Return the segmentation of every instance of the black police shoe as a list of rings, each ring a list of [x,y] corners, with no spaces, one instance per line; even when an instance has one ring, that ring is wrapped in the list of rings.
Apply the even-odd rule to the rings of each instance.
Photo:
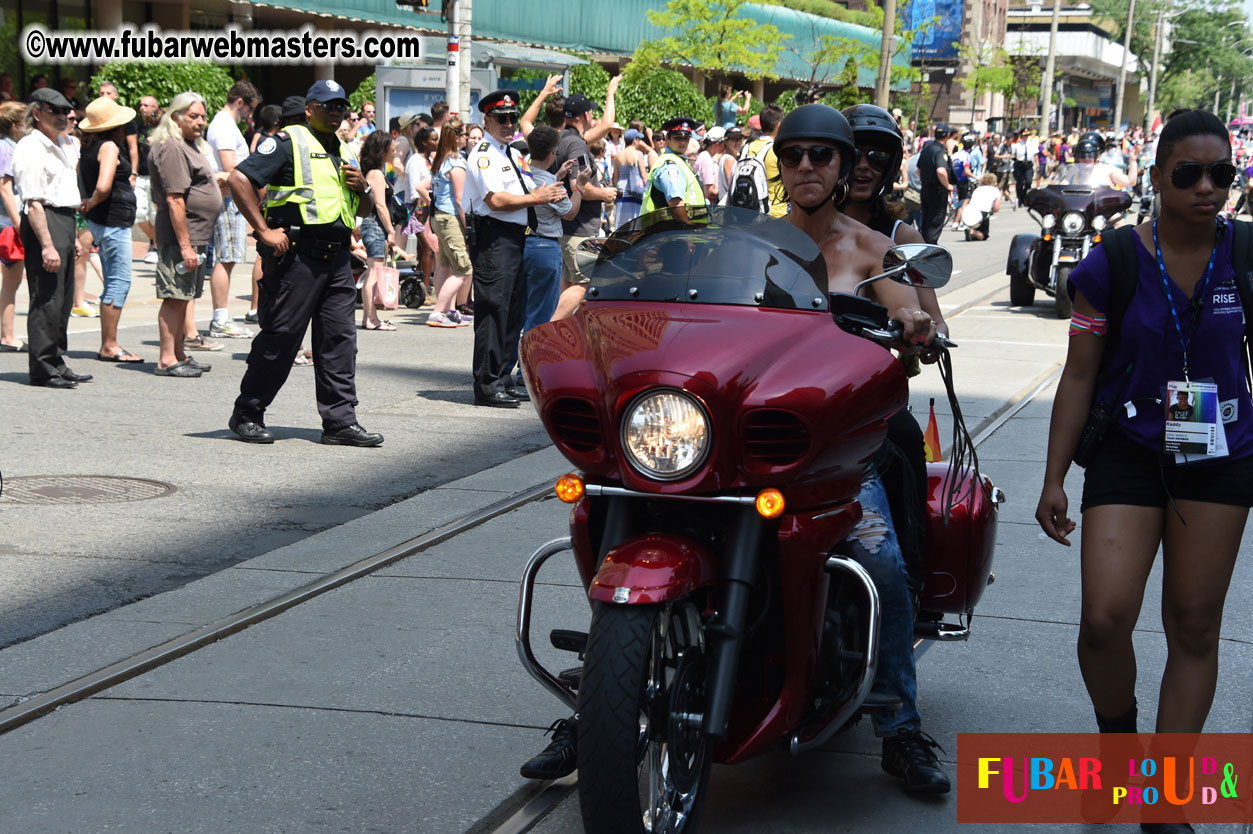
[[[60,376],[54,376],[40,379],[31,378],[30,382],[31,386],[44,387],[58,389],[72,389],[77,388],[77,383],[64,378]]]
[[[531,399],[525,388],[507,387],[504,390],[507,395],[512,397],[521,402],[530,402]]]
[[[932,749],[940,747],[935,740],[918,729],[910,730],[901,729],[897,735],[883,739],[881,766],[886,772],[904,780],[906,791],[913,793],[931,794],[948,793],[951,788],[949,779],[941,767]]]
[[[502,408],[518,408],[520,404],[518,399],[510,395],[504,391],[498,391],[486,396],[476,396],[474,402],[475,406],[482,406]]]
[[[321,443],[325,445],[338,445],[362,447],[373,447],[383,444],[384,436],[380,433],[367,431],[358,424],[354,424],[334,431],[324,431],[321,437]]]
[[[556,720],[545,733],[552,733],[552,740],[544,750],[521,766],[520,773],[524,778],[543,780],[557,779],[570,774],[576,769],[577,753],[577,718]]]
[[[238,415],[232,415],[227,426],[241,439],[246,442],[260,444],[270,444],[275,442],[275,436],[262,424],[241,419]]]
[[[92,381],[94,377],[89,374],[79,374],[72,371],[68,367],[63,369],[58,373],[61,378],[73,383],[83,383]]]

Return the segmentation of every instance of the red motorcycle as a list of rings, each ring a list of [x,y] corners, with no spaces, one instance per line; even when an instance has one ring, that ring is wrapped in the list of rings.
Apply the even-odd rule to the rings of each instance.
[[[596,834],[694,832],[714,762],[734,764],[786,744],[794,754],[817,748],[864,710],[897,706],[868,698],[875,675],[880,613],[877,590],[862,566],[837,551],[861,516],[858,497],[863,471],[884,440],[886,419],[907,405],[907,377],[886,346],[899,337],[884,308],[856,295],[827,294],[827,268],[816,243],[787,222],[735,208],[690,209],[683,220],[664,210],[640,217],[599,244],[586,304],[577,316],[530,330],[520,351],[534,403],[554,443],[581,473],[560,478],[557,495],[573,505],[569,538],[553,541],[534,554],[521,577],[517,630],[519,656],[531,675],[578,713],[578,784],[585,829]],[[916,632],[937,640],[966,639],[969,617],[989,581],[1000,491],[980,475],[970,450],[959,467],[929,464],[928,562]],[[557,674],[535,660],[530,633],[532,598],[538,572],[549,557],[571,549],[593,610],[589,632],[556,630],[549,636],[555,647],[577,653],[583,665]],[[952,270],[947,250],[920,244],[891,249],[883,277],[915,285],[940,286]]]

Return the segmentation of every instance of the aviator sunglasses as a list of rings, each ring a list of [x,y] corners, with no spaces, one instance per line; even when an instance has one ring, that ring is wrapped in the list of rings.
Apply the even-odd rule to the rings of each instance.
[[[872,168],[880,172],[886,171],[890,165],[893,155],[886,151],[874,149],[870,150],[865,150],[857,149],[854,162],[854,166],[860,163],[864,157]]]
[[[501,114],[499,113],[493,113],[491,116],[503,125],[517,124],[519,118],[518,114],[514,113]]]
[[[832,146],[822,145],[807,147],[793,145],[776,150],[776,154],[780,164],[788,168],[795,168],[800,165],[804,157],[808,156],[813,167],[818,168],[825,167],[831,163],[834,157],[836,149]]]
[[[1178,189],[1187,189],[1193,187],[1201,178],[1204,173],[1208,171],[1211,180],[1216,188],[1227,188],[1231,186],[1238,170],[1235,165],[1228,161],[1222,161],[1205,165],[1200,163],[1190,162],[1181,163],[1174,168],[1171,173],[1171,184]]]

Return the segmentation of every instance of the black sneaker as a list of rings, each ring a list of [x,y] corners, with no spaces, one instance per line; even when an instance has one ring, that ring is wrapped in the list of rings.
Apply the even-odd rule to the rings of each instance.
[[[552,740],[544,750],[521,766],[520,773],[524,778],[542,780],[558,779],[573,773],[576,768],[577,754],[577,718],[559,719],[552,724],[545,733],[552,733]]]
[[[896,736],[883,738],[881,766],[885,772],[904,780],[906,790],[912,793],[931,794],[948,793],[951,788],[950,780],[941,767],[932,748],[939,748],[938,742],[918,729],[910,730],[901,729]]]

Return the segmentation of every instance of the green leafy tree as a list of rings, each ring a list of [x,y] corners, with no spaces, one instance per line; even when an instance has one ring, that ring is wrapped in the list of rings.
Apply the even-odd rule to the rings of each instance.
[[[742,71],[750,78],[777,77],[775,69],[785,41],[790,37],[772,25],[760,23],[740,14],[747,0],[670,0],[664,11],[647,11],[648,19],[654,26],[674,32],[656,40],[640,42],[632,61],[647,69],[664,63],[682,63],[714,72]]]
[[[234,81],[224,67],[208,63],[111,62],[100,69],[90,80],[91,89],[97,89],[102,81],[108,80],[116,86],[119,100],[123,105],[137,107],[142,96],[151,95],[164,107],[178,94],[187,91],[199,92],[205,99],[207,112],[211,115],[225,106],[227,94]]]
[[[1213,108],[1215,92],[1219,92],[1224,101],[1231,98],[1233,82],[1237,98],[1253,72],[1253,37],[1248,30],[1248,22],[1242,7],[1226,0],[1210,0],[1190,4],[1174,15],[1170,36],[1172,49],[1164,53],[1159,79],[1161,92],[1156,103],[1166,114],[1176,106]]]
[[[376,81],[375,74],[372,73],[361,81],[354,92],[349,95],[350,106],[358,113],[366,101],[374,102]]]
[[[634,62],[629,65],[624,79],[616,94],[617,120],[624,125],[631,120],[637,119],[656,129],[665,121],[676,116],[686,116],[712,123],[713,115],[712,101],[703,95],[691,81],[677,71],[659,67],[647,68],[637,66]]]

